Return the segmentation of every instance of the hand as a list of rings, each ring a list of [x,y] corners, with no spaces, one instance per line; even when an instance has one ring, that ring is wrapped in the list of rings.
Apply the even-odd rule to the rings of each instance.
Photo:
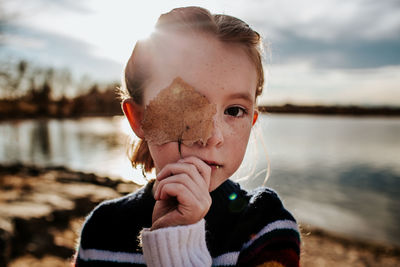
[[[153,191],[156,202],[153,212],[152,219],[152,230],[165,227],[181,225],[187,225],[195,223],[202,219],[207,213],[211,205],[211,198],[209,192],[211,169],[205,162],[193,156],[179,160],[177,163],[167,164],[160,172],[157,176]]]

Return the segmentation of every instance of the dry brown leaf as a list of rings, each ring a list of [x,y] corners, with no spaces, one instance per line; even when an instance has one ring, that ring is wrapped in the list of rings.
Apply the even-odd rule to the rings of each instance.
[[[161,145],[170,142],[180,142],[189,146],[199,142],[205,145],[207,140],[211,137],[213,126],[213,117],[216,112],[216,107],[208,101],[206,97],[197,92],[193,87],[186,83],[178,76],[169,86],[161,91],[146,107],[143,120],[142,125],[146,140],[150,143]]]

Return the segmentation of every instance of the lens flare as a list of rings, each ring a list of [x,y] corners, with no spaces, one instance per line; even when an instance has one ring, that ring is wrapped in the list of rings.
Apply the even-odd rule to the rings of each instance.
[[[237,194],[236,193],[232,193],[229,197],[229,199],[233,201],[234,200],[237,198]]]

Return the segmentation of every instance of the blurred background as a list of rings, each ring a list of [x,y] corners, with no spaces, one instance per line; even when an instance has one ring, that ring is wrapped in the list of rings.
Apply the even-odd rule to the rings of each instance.
[[[266,86],[258,103],[263,113],[253,132],[243,166],[234,177],[246,188],[251,189],[263,185],[267,172],[271,172],[266,185],[277,191],[287,207],[305,227],[314,227],[353,239],[400,247],[400,2],[396,0],[375,1],[365,0],[340,1],[336,0],[308,1],[271,0],[235,1],[222,0],[214,1],[55,0],[0,0],[0,153],[1,177],[0,189],[3,195],[0,199],[0,236],[12,236],[0,242],[7,243],[16,232],[8,231],[11,213],[6,208],[7,203],[20,200],[21,195],[9,194],[10,185],[5,180],[12,172],[15,182],[15,167],[33,166],[37,174],[50,167],[61,166],[77,172],[93,173],[113,179],[143,184],[142,171],[131,168],[126,152],[129,140],[135,139],[115,97],[115,88],[120,85],[121,72],[137,40],[149,34],[159,15],[179,6],[198,5],[208,8],[212,13],[224,13],[241,18],[262,35],[265,43]],[[20,255],[9,248],[5,250],[3,258],[16,258]]]

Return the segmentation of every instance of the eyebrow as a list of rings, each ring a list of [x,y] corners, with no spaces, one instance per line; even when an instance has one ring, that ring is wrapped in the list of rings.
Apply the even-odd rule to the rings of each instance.
[[[230,94],[228,98],[231,99],[243,99],[248,102],[251,103],[252,103],[256,100],[252,98],[254,97],[249,93],[232,93],[234,94]]]

